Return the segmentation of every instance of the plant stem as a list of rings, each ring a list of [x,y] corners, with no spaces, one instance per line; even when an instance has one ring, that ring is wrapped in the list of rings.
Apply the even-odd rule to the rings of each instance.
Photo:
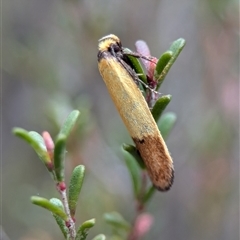
[[[69,230],[70,235],[70,239],[73,240],[75,239],[76,235],[75,222],[72,217],[70,213],[70,211],[67,197],[66,190],[67,189],[60,189],[57,183],[57,189],[61,196],[62,202],[64,207],[65,213],[66,213],[68,217],[68,222],[67,220],[66,224]]]
[[[136,215],[133,222],[132,227],[132,228],[127,239],[128,240],[138,240],[140,236],[139,235],[138,230],[137,221],[140,215],[144,212],[145,206],[144,202],[143,201],[143,197],[145,194],[147,183],[147,173],[146,171],[142,171],[142,181],[140,193],[137,199],[136,204]]]

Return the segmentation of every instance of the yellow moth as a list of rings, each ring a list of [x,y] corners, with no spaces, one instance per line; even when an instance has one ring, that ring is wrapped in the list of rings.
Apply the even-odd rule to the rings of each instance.
[[[169,152],[146,102],[144,97],[135,82],[137,77],[134,71],[126,61],[126,54],[123,53],[123,49],[120,40],[117,36],[110,34],[100,39],[98,45],[98,65],[100,73],[105,83],[111,97],[118,111],[144,162],[151,180],[156,188],[161,191],[167,191],[171,186],[173,182],[174,174],[173,162]]]

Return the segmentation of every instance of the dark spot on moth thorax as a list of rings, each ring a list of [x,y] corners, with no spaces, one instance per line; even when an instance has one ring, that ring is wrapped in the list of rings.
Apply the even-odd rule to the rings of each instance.
[[[139,143],[143,144],[145,141],[144,139],[140,140],[139,139]]]

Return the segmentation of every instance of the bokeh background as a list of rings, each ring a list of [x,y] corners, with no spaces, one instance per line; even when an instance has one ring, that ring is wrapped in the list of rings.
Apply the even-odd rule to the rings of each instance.
[[[170,71],[161,88],[161,93],[173,95],[172,100],[167,110],[177,113],[177,122],[167,141],[168,146],[174,159],[176,177],[172,189],[166,193],[156,193],[146,210],[154,216],[153,226],[144,239],[184,240],[189,239],[234,240],[239,239],[239,57],[239,8],[237,0],[182,0],[178,1],[156,0],[111,1],[107,0],[14,0],[10,1],[4,0],[2,4],[2,94],[2,170],[1,203],[2,225],[5,235],[4,239],[19,239],[23,240],[36,239],[62,239],[60,231],[48,212],[31,204],[29,199],[33,194],[48,198],[58,197],[50,176],[32,149],[23,141],[12,135],[12,128],[16,126],[39,132],[48,131],[55,137],[61,125],[72,109],[81,110],[80,125],[69,141],[66,168],[67,180],[74,165],[84,164],[87,169],[85,181],[80,197],[77,218],[79,223],[90,218],[97,218],[97,225],[91,230],[90,237],[100,233],[111,235],[110,227],[103,221],[102,216],[105,212],[118,211],[129,221],[133,220],[135,204],[133,198],[131,183],[120,149],[122,143],[132,142],[110,98],[97,69],[97,47],[98,39],[112,32],[120,37],[124,46],[133,49],[136,40],[141,39],[147,41],[153,55],[157,57],[167,50],[171,43],[181,37],[186,39],[187,44]]]

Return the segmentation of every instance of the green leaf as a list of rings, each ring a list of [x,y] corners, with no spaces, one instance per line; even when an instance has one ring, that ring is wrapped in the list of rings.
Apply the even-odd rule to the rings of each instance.
[[[179,55],[186,43],[185,39],[181,38],[178,39],[172,43],[172,44],[169,49],[169,50],[173,52],[173,58],[174,56],[176,61],[176,57]]]
[[[130,49],[126,48],[124,48],[124,54],[128,55],[127,56],[127,57],[131,63],[131,64],[139,78],[140,79],[145,83],[147,84],[147,79],[146,74],[145,74],[141,64],[139,60],[134,56],[131,55],[132,51]]]
[[[169,112],[164,114],[163,114],[158,123],[158,127],[160,131],[163,138],[164,139],[166,139],[168,136],[174,125],[176,121],[176,114],[171,112]]]
[[[64,167],[65,159],[66,147],[65,149],[66,143],[66,135],[59,134],[55,142],[54,155],[54,164],[56,176],[57,181],[60,182],[64,181]]]
[[[81,189],[85,173],[85,167],[82,165],[78,165],[80,166],[76,166],[72,173],[71,180],[70,178],[69,193],[69,205],[70,211],[72,218],[75,214],[76,208],[78,199]]]
[[[173,64],[182,50],[185,45],[185,40],[181,38],[173,42],[169,49],[173,54],[171,58],[168,62],[167,64],[158,76],[158,78],[156,80],[158,81],[158,85],[157,90],[161,85],[162,83],[170,69]],[[158,63],[157,64],[158,66]]]
[[[57,215],[53,213],[52,214],[56,221],[63,234],[65,238],[66,239],[67,239],[69,232],[68,228],[66,226],[65,222],[62,218]],[[64,209],[63,205],[61,201],[62,200],[60,200],[56,198],[51,198],[50,201],[52,203],[56,206],[62,209],[63,211]]]
[[[140,167],[140,168],[145,169],[145,165],[144,162],[135,146],[134,146],[130,144],[125,144],[125,143],[122,145],[123,149],[124,150],[131,154],[137,162]]]
[[[55,142],[54,157],[54,164],[55,168],[56,176],[57,181],[60,182],[64,181],[64,165],[65,161],[66,145],[67,138],[69,135],[74,126],[75,125],[80,113],[78,110],[73,110],[75,111],[72,111],[66,120],[61,129],[60,133],[59,133]]]
[[[70,134],[74,126],[75,125],[80,114],[81,113],[77,110],[75,110],[71,112],[64,123],[60,131],[59,135],[65,135],[66,137],[67,138]]]
[[[117,212],[112,212],[110,213],[105,213],[104,216],[105,221],[112,226],[118,229],[122,229],[128,231],[130,230],[130,224]]]
[[[171,51],[166,51],[166,53],[165,51],[159,59],[156,65],[155,72],[155,77],[157,80],[160,74],[161,74],[163,70],[166,66],[172,57],[173,56],[173,52]]]
[[[165,95],[161,97],[156,101],[156,102],[151,112],[152,112],[152,114],[156,122],[158,122],[159,119],[162,113],[165,109],[171,100],[172,95]]]
[[[79,228],[77,232],[76,239],[77,240],[85,240],[88,235],[88,233],[89,229],[93,227],[94,226],[96,221],[94,220],[96,219],[91,219],[89,220],[84,222]]]
[[[38,156],[45,165],[52,162],[46,148],[44,141],[41,135],[36,132],[32,131],[29,132],[21,128],[14,128],[13,131],[13,133],[17,136],[21,138],[31,145],[32,148],[34,149]]]
[[[48,200],[48,199],[36,196],[32,196],[31,198],[31,202],[34,204],[44,208],[52,212],[52,213],[57,215],[65,221],[67,221],[68,218],[65,212],[58,206],[57,206]]]
[[[100,234],[96,236],[91,240],[106,240],[106,236],[102,234]]]
[[[131,146],[125,144],[124,146],[123,144],[123,149],[122,149],[124,157],[125,162],[130,174],[132,180],[132,184],[134,192],[135,197],[138,197],[140,191],[141,183],[141,177],[139,164],[134,156],[136,154],[133,154],[134,148],[132,145],[133,149],[131,149]],[[128,152],[130,151],[131,153]]]

